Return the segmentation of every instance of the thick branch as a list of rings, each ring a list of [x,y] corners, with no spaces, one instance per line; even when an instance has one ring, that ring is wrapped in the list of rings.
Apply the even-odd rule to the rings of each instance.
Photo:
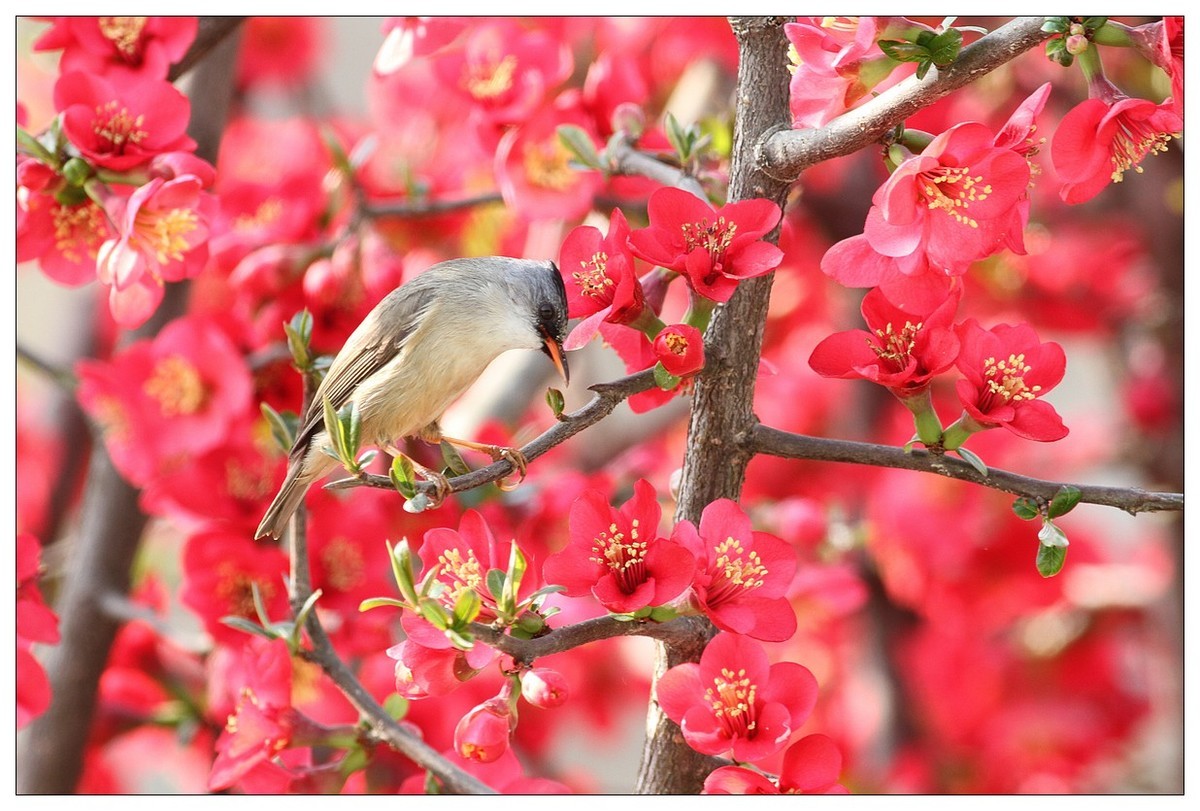
[[[942,70],[932,69],[922,81],[912,76],[863,105],[840,116],[824,127],[804,130],[778,129],[759,144],[757,159],[758,166],[773,177],[788,181],[796,180],[804,170],[823,161],[850,154],[878,141],[890,130],[910,116],[956,89],[965,86],[1036,45],[1049,35],[1040,30],[1045,17],[1020,17],[997,29],[964,49],[954,63]]]
[[[185,74],[223,40],[237,29],[246,17],[232,16],[221,16],[219,17],[200,17],[197,35],[191,46],[178,63],[174,64],[168,73],[168,81],[174,82]]]
[[[1042,480],[992,468],[986,477],[965,461],[947,456],[936,456],[920,449],[907,453],[901,448],[858,442],[814,437],[790,433],[758,424],[751,435],[751,446],[755,452],[786,458],[853,463],[920,471],[971,482],[1015,495],[1048,501],[1067,483]],[[1130,513],[1184,510],[1184,494],[1149,492],[1141,489],[1079,484],[1072,484],[1082,493],[1081,502],[1119,508]]]
[[[576,411],[562,416],[559,422],[520,449],[527,461],[532,461],[586,428],[606,417],[621,402],[633,395],[652,388],[655,384],[652,370],[647,370],[611,382],[595,384],[589,388],[596,394],[588,403]],[[499,480],[515,472],[513,465],[508,460],[501,460],[470,473],[448,479],[451,492],[460,492]],[[326,489],[344,489],[362,486],[369,486],[392,489],[393,485],[386,476],[368,475],[361,478],[341,479],[326,485]],[[428,482],[416,482],[417,490],[433,496],[435,486]]]

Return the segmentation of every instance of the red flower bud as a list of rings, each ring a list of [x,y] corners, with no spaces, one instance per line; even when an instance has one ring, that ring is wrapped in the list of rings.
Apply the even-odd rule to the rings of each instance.
[[[512,715],[507,701],[501,698],[492,698],[473,708],[459,721],[454,733],[454,749],[464,759],[487,763],[497,760],[507,750],[512,724]]]
[[[698,329],[685,324],[676,324],[664,328],[654,340],[654,349],[657,358],[668,372],[676,376],[681,377],[694,374],[704,367],[703,337]]]
[[[555,708],[565,703],[569,696],[569,686],[565,678],[559,672],[546,668],[533,668],[522,675],[521,682],[521,689],[522,695],[531,705],[545,709]]]

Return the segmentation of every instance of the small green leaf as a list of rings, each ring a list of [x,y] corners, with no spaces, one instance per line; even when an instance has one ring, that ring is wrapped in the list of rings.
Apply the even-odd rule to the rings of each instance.
[[[933,65],[932,60],[919,61],[917,70],[915,75],[918,80],[923,80],[925,76]]]
[[[474,639],[470,634],[453,628],[445,630],[445,635],[454,647],[460,650],[469,651],[474,647]]]
[[[415,584],[412,552],[406,538],[402,538],[394,549],[388,544],[389,557],[392,567],[394,579],[401,594],[411,605],[416,605],[418,601],[418,596]]]
[[[507,577],[504,571],[497,568],[493,568],[488,571],[486,577],[486,583],[489,593],[498,603],[503,594]]]
[[[1059,573],[1063,567],[1067,551],[1067,547],[1059,546],[1047,546],[1040,543],[1036,558],[1036,566],[1040,575],[1046,578],[1051,577]]]
[[[1040,30],[1046,33],[1064,33],[1069,29],[1070,23],[1067,17],[1063,16],[1055,16],[1053,17],[1047,17]]]
[[[1048,509],[1049,518],[1057,518],[1068,513],[1080,502],[1082,494],[1079,489],[1071,485],[1063,485],[1051,500]]]
[[[325,429],[335,457],[341,460],[345,460],[344,445],[341,422],[328,397],[322,397],[322,403]]]
[[[298,421],[296,416],[293,412],[287,411],[282,413],[275,411],[267,402],[262,402],[260,406],[261,413],[267,421],[272,438],[284,452],[289,452],[294,444]]]
[[[515,613],[517,597],[528,563],[527,558],[515,542],[511,546],[507,575],[504,593],[504,599],[501,604],[510,615]]]
[[[988,476],[988,469],[980,457],[973,452],[963,447],[960,447],[954,450],[960,457],[971,465],[984,477]]]
[[[1064,547],[1068,546],[1068,539],[1064,532],[1051,520],[1045,519],[1042,527],[1038,533],[1038,537],[1041,544],[1045,546]]]
[[[311,346],[312,317],[308,310],[304,309],[294,315],[291,321],[283,326],[295,366],[302,370],[307,369],[312,361]]]
[[[429,498],[424,492],[419,492],[404,501],[403,509],[410,514],[419,514],[428,509],[431,503]]]
[[[357,453],[360,446],[361,426],[361,414],[356,403],[351,400],[343,410],[344,413],[348,408],[349,413],[341,419],[346,423],[347,450],[349,456],[357,462]]]
[[[528,596],[525,601],[526,603],[535,604],[543,600],[551,594],[565,592],[566,590],[565,586],[557,585],[547,585],[537,590]]]
[[[231,628],[262,637],[270,640],[274,640],[278,637],[265,628],[243,617],[237,616],[225,616],[220,619],[220,622]]]
[[[407,714],[410,704],[409,700],[398,693],[392,693],[385,700],[383,704],[384,709],[390,717],[397,721],[402,720]]]
[[[556,419],[561,419],[565,406],[565,398],[562,392],[555,388],[548,388],[546,394],[546,401]]]
[[[931,61],[940,68],[948,66],[957,58],[962,46],[962,33],[956,29],[950,28],[931,39],[928,45]]]
[[[1073,64],[1075,56],[1066,49],[1065,40],[1061,38],[1056,38],[1048,41],[1045,47],[1046,56],[1052,61],[1064,67],[1069,67]]]
[[[672,391],[680,384],[681,378],[671,374],[665,368],[661,362],[657,362],[654,368],[654,376],[656,384],[664,391]]]
[[[667,113],[665,121],[665,127],[668,140],[682,161],[686,162],[691,158],[694,139],[694,133],[683,127],[671,113]]]
[[[293,653],[299,652],[301,633],[306,623],[308,617],[322,594],[322,589],[316,589],[307,598],[296,615],[295,621],[291,625],[289,645]]]
[[[1017,516],[1023,520],[1032,520],[1040,515],[1040,509],[1038,504],[1035,500],[1028,497],[1019,497],[1013,502],[1012,509]]]
[[[474,621],[478,616],[482,607],[482,600],[474,589],[466,588],[460,593],[454,604],[453,615],[458,624],[465,624]]]
[[[451,623],[449,614],[442,605],[434,600],[426,599],[419,602],[419,612],[422,617],[436,628],[443,631],[450,627]]]
[[[661,622],[667,622],[677,617],[678,613],[675,609],[667,606],[657,606],[651,611],[649,617],[652,621]]]
[[[588,133],[580,127],[575,125],[564,124],[557,127],[557,135],[560,142],[582,165],[590,169],[601,169],[602,165],[592,140]]]
[[[389,477],[395,489],[407,499],[412,499],[417,493],[415,485],[415,474],[412,462],[409,458],[403,455],[394,456],[389,472]]]
[[[465,475],[471,472],[469,467],[456,447],[450,443],[443,440],[440,444],[441,453],[446,467],[452,475],[457,476]]]
[[[370,598],[362,600],[358,608],[361,613],[375,608],[387,606],[404,609],[407,605],[402,601],[386,597],[378,597],[376,598]]]
[[[1104,16],[1094,16],[1083,18],[1083,26],[1090,31],[1102,27],[1108,20],[1108,18]]]
[[[878,44],[885,55],[899,62],[917,62],[928,60],[929,52],[927,48],[919,44],[902,40],[879,40]]]
[[[422,598],[430,597],[437,598],[444,590],[444,584],[437,579],[442,570],[442,563],[437,563],[430,568],[423,576],[418,588]]]
[[[84,160],[77,157],[72,157],[65,162],[61,171],[63,176],[71,185],[78,186],[82,186],[94,173],[93,167]]]
[[[32,134],[18,126],[16,133],[17,149],[35,158],[39,161],[53,168],[57,167],[58,163],[53,154]]]

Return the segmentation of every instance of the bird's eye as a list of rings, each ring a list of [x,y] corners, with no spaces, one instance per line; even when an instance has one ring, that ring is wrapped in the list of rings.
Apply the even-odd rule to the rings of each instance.
[[[543,303],[539,306],[538,313],[538,317],[540,321],[544,322],[551,321],[555,315],[554,307],[548,303]]]

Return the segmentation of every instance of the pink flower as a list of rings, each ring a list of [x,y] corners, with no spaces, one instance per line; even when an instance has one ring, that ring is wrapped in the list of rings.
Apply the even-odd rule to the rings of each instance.
[[[728,204],[717,210],[691,193],[673,187],[664,187],[654,192],[648,203],[650,226],[631,233],[630,246],[635,255],[654,264],[685,274],[692,288],[701,295],[719,302],[729,301],[739,281],[768,273],[780,264],[783,254],[777,246],[761,239],[779,223],[781,212],[776,203],[763,199],[751,199]]]
[[[62,113],[62,131],[83,157],[96,166],[116,171],[125,171],[147,163],[157,154],[174,151],[193,151],[197,145],[186,133],[190,110],[189,100],[170,84],[159,80],[147,80],[119,87],[101,76],[73,72],[61,75],[54,87],[55,109]]]
[[[796,630],[796,616],[785,595],[796,570],[796,554],[788,543],[770,534],[752,530],[750,519],[733,500],[719,499],[704,507],[698,530],[690,521],[680,521],[675,527],[671,539],[695,553],[700,568],[693,585],[695,599],[702,610],[720,629],[766,641],[788,640]]]
[[[208,258],[209,213],[213,207],[211,199],[202,193],[203,181],[195,176],[185,175],[169,180],[156,178],[137,189],[129,198],[115,197],[109,202],[110,213],[121,229],[118,236],[108,240],[101,246],[97,260],[98,280],[109,288],[109,305],[115,321],[129,327],[140,325],[152,314],[162,299],[164,281],[176,281],[198,275]]]
[[[716,769],[705,780],[703,794],[848,794],[845,787],[837,782],[841,771],[842,757],[832,739],[823,734],[813,734],[800,739],[790,746],[785,754],[777,785],[759,772],[737,766],[727,766]]]
[[[516,721],[505,693],[510,684],[506,682],[501,695],[479,704],[462,717],[454,731],[454,749],[463,758],[484,763],[495,761],[508,750],[509,738]]]
[[[617,511],[599,490],[587,490],[572,504],[569,522],[570,541],[564,549],[548,557],[543,566],[543,576],[547,581],[565,586],[567,595],[576,597],[591,594],[608,610],[615,613],[632,613],[649,606],[660,606],[679,596],[691,583],[696,568],[693,553],[658,535],[661,511],[654,488],[644,479],[634,484],[634,496]]]
[[[36,537],[27,533],[19,533],[16,538],[16,645],[17,667],[17,727],[21,729],[47,709],[51,700],[51,686],[43,668],[30,649],[35,644],[56,644],[60,639],[57,616],[44,602],[38,583],[41,573],[40,544]]]
[[[599,330],[605,343],[618,353],[629,374],[651,368],[658,362],[653,345],[642,331],[627,326],[618,324],[601,322]],[[683,381],[679,386],[667,392],[656,386],[646,391],[635,394],[627,400],[633,413],[643,413],[658,407],[672,399],[690,385],[690,381]]]
[[[59,284],[74,286],[86,284],[96,278],[96,262],[101,245],[113,235],[103,208],[89,198],[76,205],[62,205],[50,194],[18,192],[18,208],[25,215],[16,235],[17,260],[21,262],[36,260],[43,273]]]
[[[562,705],[567,701],[569,694],[569,686],[563,675],[556,671],[548,668],[532,668],[521,675],[521,694],[531,705],[545,709],[555,708]]]
[[[1060,197],[1069,204],[1083,203],[1094,197],[1110,183],[1121,182],[1126,171],[1142,172],[1140,164],[1146,156],[1165,151],[1170,140],[1181,132],[1183,121],[1173,110],[1169,100],[1157,105],[1147,100],[1130,98],[1116,92],[1109,98],[1090,98],[1082,102],[1064,116],[1055,133],[1051,146],[1051,157],[1061,182]]]
[[[319,17],[281,16],[252,16],[245,22],[236,67],[236,82],[239,87],[270,85],[285,87],[299,87],[312,80],[327,49],[329,20]]]
[[[984,428],[1001,426],[1020,437],[1040,441],[1052,441],[1064,438],[1069,432],[1052,406],[1040,398],[1061,381],[1065,370],[1065,355],[1060,345],[1054,342],[1042,343],[1033,328],[1026,324],[1012,326],[1003,324],[986,331],[972,318],[957,328],[962,347],[956,364],[966,378],[958,381],[957,391],[967,416]]]
[[[782,748],[790,736],[808,717],[817,701],[817,681],[808,669],[796,663],[784,662],[771,665],[762,646],[746,637],[722,632],[709,642],[698,663],[688,663],[671,668],[657,684],[657,698],[664,712],[680,727],[686,742],[702,754],[719,755],[732,751],[732,758],[741,761],[756,761],[771,756]]]
[[[675,324],[663,328],[655,338],[653,345],[657,359],[670,374],[680,377],[692,375],[703,369],[705,361],[702,335],[698,329],[686,324]]]
[[[963,291],[960,286],[933,309],[908,310],[892,305],[878,288],[871,289],[862,300],[861,311],[870,331],[854,330],[836,333],[822,340],[813,351],[808,363],[813,370],[825,377],[866,379],[884,386],[901,398],[917,394],[927,389],[933,376],[947,370],[953,365],[959,351],[959,340],[953,329],[953,318]]]
[[[212,529],[192,535],[186,543],[183,554],[183,582],[181,601],[200,618],[209,634],[217,641],[226,644],[237,644],[246,638],[245,633],[221,623],[223,617],[234,616],[258,623],[252,590],[256,587],[271,620],[285,618],[289,612],[286,589],[283,580],[289,569],[287,557],[278,547],[257,545],[245,535]]]
[[[35,51],[62,50],[59,66],[59,73],[79,72],[102,76],[115,81],[132,82],[142,79],[166,79],[170,66],[181,59],[195,38],[198,28],[197,17],[54,17],[52,27],[43,34],[33,46]]]
[[[561,246],[559,266],[566,286],[570,317],[584,320],[572,330],[563,347],[572,350],[581,347],[595,335],[601,322],[628,323],[641,314],[645,307],[643,290],[634,270],[634,260],[628,246],[630,230],[621,209],[613,209],[607,236],[593,226],[578,226],[569,233]]]
[[[448,695],[474,676],[495,658],[495,652],[486,645],[478,644],[465,652],[451,646],[442,634],[433,635],[427,631],[420,638],[430,642],[432,646],[423,645],[411,638],[387,649],[386,654],[397,662],[394,667],[396,691],[407,699],[418,699]],[[428,623],[424,623],[424,629],[433,629]]]
[[[400,69],[414,57],[426,56],[437,52],[451,43],[468,26],[465,18],[418,17],[396,17],[385,21],[383,28],[385,39],[373,62],[373,69],[377,75],[386,76]]]

